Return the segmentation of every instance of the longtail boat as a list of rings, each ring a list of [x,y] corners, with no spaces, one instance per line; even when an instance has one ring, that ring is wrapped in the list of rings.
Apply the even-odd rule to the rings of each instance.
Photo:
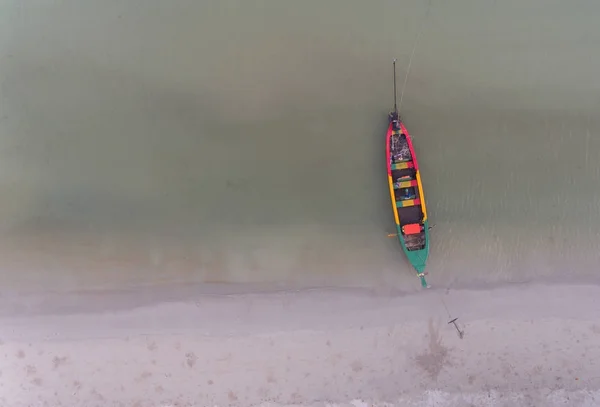
[[[426,263],[429,252],[429,226],[425,201],[419,168],[411,138],[400,117],[396,101],[396,63],[394,59],[394,110],[388,116],[389,123],[386,135],[386,157],[388,181],[393,213],[396,226],[396,234],[409,261],[420,279],[423,288],[429,287],[425,278]]]

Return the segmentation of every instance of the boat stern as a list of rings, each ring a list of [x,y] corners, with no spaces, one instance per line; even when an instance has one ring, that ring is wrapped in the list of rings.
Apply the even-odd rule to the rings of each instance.
[[[412,266],[415,270],[417,272],[417,276],[420,278],[421,284],[423,288],[430,288],[425,278],[427,274],[425,270],[426,266],[427,250],[423,249],[421,250],[411,251],[407,252],[407,256]]]
[[[400,240],[406,255],[410,263],[417,273],[417,275],[420,279],[422,287],[425,288],[430,288],[425,278],[425,276],[428,274],[425,272],[427,260],[429,253],[429,228],[428,221],[423,222],[424,245],[422,249],[414,250],[408,250],[406,245],[402,238]]]

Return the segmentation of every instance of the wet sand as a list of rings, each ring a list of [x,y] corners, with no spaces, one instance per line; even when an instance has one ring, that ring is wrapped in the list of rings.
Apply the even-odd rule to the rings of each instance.
[[[567,314],[550,323],[532,319],[551,305],[536,284],[546,283],[570,293],[566,308],[590,310],[570,284],[597,286],[600,257],[600,152],[598,28],[595,18],[599,7],[593,2],[458,0],[451,5],[436,1],[364,2],[213,2],[105,1],[21,2],[1,0],[0,13],[0,315],[19,326],[0,330],[8,356],[28,342],[14,334],[55,321],[57,330],[74,332],[55,343],[39,332],[30,342],[48,354],[72,347],[73,370],[25,388],[8,381],[33,364],[19,360],[2,369],[0,379],[7,404],[54,400],[72,404],[58,388],[81,372],[95,392],[116,391],[114,402],[128,403],[149,389],[138,383],[122,394],[106,373],[92,375],[85,363],[107,372],[133,359],[88,359],[78,346],[104,346],[91,330],[78,340],[72,327],[87,326],[102,310],[108,314],[105,327],[115,353],[132,356],[140,335],[166,335],[179,328],[157,319],[156,332],[144,325],[124,336],[118,328],[127,314],[151,321],[139,308],[154,310],[180,300],[184,308],[207,295],[219,305],[245,292],[263,293],[265,302],[277,302],[281,292],[297,292],[310,303],[312,288],[342,290],[347,304],[359,303],[363,295],[373,296],[372,309],[386,313],[387,304],[428,310],[418,318],[399,313],[413,323],[403,340],[425,345],[429,317],[442,320],[444,340],[454,340],[438,296],[449,291],[454,303],[450,310],[468,324],[491,319],[498,328],[513,325],[504,308],[523,300],[522,318],[532,318],[531,326],[516,333],[506,364],[521,363],[517,338],[542,337],[564,325],[578,334],[557,334],[546,359],[536,359],[546,381],[561,364],[558,354],[594,338],[589,331],[597,318],[574,323]],[[415,141],[431,220],[433,224],[429,282],[435,290],[423,294],[396,241],[385,236],[394,230],[385,177],[384,140],[387,113],[392,105],[391,60],[398,57],[401,83],[415,39],[422,28],[402,104],[402,115]],[[298,376],[301,400],[285,396],[280,403],[315,404],[329,397],[341,402],[361,397],[351,386],[320,390]],[[538,397],[550,387],[569,393],[599,390],[589,373],[585,388],[515,379],[514,387],[499,387],[498,393]],[[289,339],[298,333],[290,327],[280,346],[307,345],[310,364],[322,349],[312,343],[340,333],[334,329],[296,343]],[[427,380],[419,389],[424,397],[455,397],[455,381],[442,388]],[[495,307],[469,319],[464,310],[482,307],[492,286],[504,291]],[[147,401],[158,403],[192,395],[189,381]],[[497,377],[496,369],[464,391],[479,397]],[[495,341],[490,324],[482,324],[469,348]],[[384,335],[374,329],[353,346],[356,353]],[[233,389],[237,400],[218,399],[220,404],[260,402]],[[382,392],[373,387],[370,399],[399,399],[402,393]],[[324,324],[307,308],[306,330]],[[276,322],[287,319],[286,308],[271,304]],[[586,355],[574,355],[567,369],[577,372]],[[478,368],[487,364],[483,350],[468,361]],[[153,376],[172,365],[157,357]],[[137,371],[127,370],[121,379],[135,384]],[[236,359],[252,372],[260,357],[255,360]],[[381,326],[400,323],[391,311]],[[198,333],[185,333],[180,342],[199,340]],[[78,403],[94,400],[94,393],[81,393]],[[255,338],[248,334],[244,346],[256,346]],[[202,342],[197,353],[215,350]],[[419,370],[411,364],[401,378]],[[403,347],[388,343],[381,352]],[[223,387],[210,394],[223,398]]]

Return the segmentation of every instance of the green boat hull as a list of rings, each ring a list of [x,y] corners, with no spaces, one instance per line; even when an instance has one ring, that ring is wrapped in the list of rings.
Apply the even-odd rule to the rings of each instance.
[[[429,288],[426,278],[427,273],[425,272],[427,259],[429,254],[429,221],[424,221],[425,243],[425,247],[420,250],[408,250],[403,238],[402,239],[401,227],[397,224],[397,229],[398,239],[403,250],[409,262],[417,273],[423,288]]]

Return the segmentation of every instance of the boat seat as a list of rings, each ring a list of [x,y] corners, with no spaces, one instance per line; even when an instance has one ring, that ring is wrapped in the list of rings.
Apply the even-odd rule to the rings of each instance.
[[[415,224],[407,224],[403,226],[402,227],[402,232],[407,235],[410,235],[417,234],[421,233],[421,225],[417,223],[413,223]]]
[[[399,170],[411,168],[414,168],[414,166],[413,162],[409,160],[410,161],[405,161],[392,164],[391,169],[394,170]]]
[[[394,189],[399,189],[412,187],[416,187],[418,184],[417,180],[416,180],[412,179],[414,180],[400,181],[399,183],[397,182],[394,183]]]
[[[415,199],[400,200],[396,202],[396,206],[397,208],[408,207],[419,205],[420,205],[420,199],[417,198]]]

